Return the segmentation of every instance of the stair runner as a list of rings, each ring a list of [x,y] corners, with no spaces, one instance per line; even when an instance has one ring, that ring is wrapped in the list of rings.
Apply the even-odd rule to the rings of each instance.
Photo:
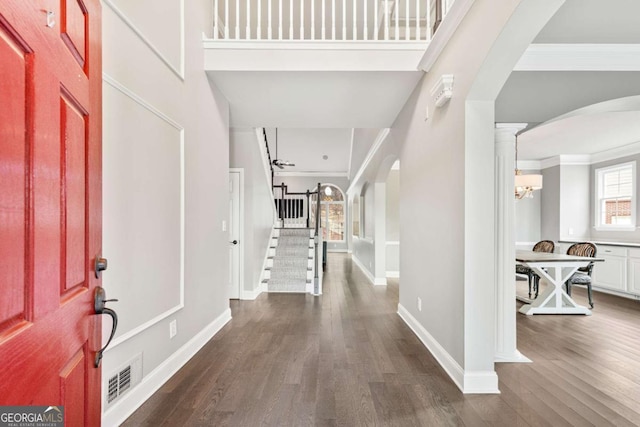
[[[306,292],[307,276],[309,261],[309,256],[310,238],[309,229],[280,229],[279,234],[278,241],[273,259],[273,264],[268,282],[268,292]]]

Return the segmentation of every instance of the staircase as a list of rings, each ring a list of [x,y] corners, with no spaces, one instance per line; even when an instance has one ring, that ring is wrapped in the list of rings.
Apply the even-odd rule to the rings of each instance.
[[[314,253],[313,234],[314,230],[306,228],[278,228],[272,241],[263,283],[266,283],[268,292],[304,293],[313,291],[313,279]]]

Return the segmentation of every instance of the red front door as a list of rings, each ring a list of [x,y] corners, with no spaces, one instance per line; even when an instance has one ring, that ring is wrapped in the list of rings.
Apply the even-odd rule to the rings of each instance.
[[[100,318],[93,314],[94,289],[100,284],[93,271],[94,260],[101,250],[101,36],[99,0],[1,0],[0,5],[0,406],[15,405],[64,406],[66,426],[100,425],[100,370],[94,367],[95,352],[101,345]]]

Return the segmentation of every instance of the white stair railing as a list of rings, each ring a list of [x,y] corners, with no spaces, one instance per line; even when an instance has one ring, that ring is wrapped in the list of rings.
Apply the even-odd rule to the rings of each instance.
[[[336,41],[363,41],[367,40],[401,42],[430,41],[432,34],[442,18],[449,10],[455,0],[373,0],[288,0],[212,0],[214,9],[213,40],[239,40],[254,41],[261,40],[296,41],[311,40]]]

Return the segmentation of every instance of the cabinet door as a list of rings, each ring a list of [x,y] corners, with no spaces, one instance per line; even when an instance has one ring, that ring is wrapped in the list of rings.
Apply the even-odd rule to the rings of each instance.
[[[631,257],[629,260],[629,268],[628,292],[635,294],[640,295],[640,258]]]
[[[626,257],[601,254],[597,257],[604,259],[604,262],[596,262],[593,271],[593,278],[594,286],[621,291],[626,291]]]

